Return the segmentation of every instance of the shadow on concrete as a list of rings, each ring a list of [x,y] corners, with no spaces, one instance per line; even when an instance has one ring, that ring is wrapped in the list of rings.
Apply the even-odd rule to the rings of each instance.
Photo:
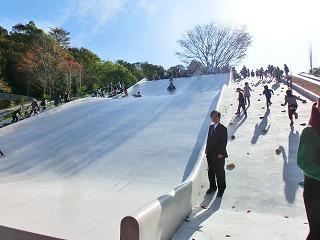
[[[259,80],[259,81],[255,83],[254,87],[258,87],[262,82],[262,79]]]
[[[206,194],[203,201],[197,210],[193,212],[192,213],[188,219],[189,222],[183,224],[187,225],[186,226],[186,230],[183,234],[184,239],[190,239],[190,238],[195,232],[200,231],[203,226],[201,224],[214,214],[216,212],[220,209],[222,198],[215,198],[215,199],[211,204],[214,194],[210,194],[210,195]]]
[[[255,125],[254,134],[251,140],[251,144],[256,144],[258,140],[258,138],[262,135],[266,135],[270,127],[270,125],[268,125],[268,117],[270,113],[270,109],[267,109],[264,115],[262,121],[261,119],[260,123]]]
[[[228,131],[228,141],[229,141],[233,140],[231,138],[237,131],[245,121],[247,118],[243,115],[242,115],[238,117],[236,116],[234,116],[229,123],[227,127]]]
[[[275,91],[280,87],[280,84],[278,83],[274,83],[271,88]]]
[[[294,131],[294,126],[291,126],[291,130],[289,134],[288,141],[288,152],[287,154],[283,146],[280,146],[279,149],[281,150],[283,159],[283,181],[285,182],[285,186],[284,190],[287,202],[291,204],[295,202],[297,189],[299,188],[299,182],[303,182],[303,175],[297,165],[296,157],[299,141],[299,139],[300,135],[298,131]]]

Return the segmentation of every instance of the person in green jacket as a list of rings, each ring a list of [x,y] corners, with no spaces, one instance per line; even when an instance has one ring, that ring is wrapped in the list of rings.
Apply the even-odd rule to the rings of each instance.
[[[309,233],[306,240],[320,240],[320,97],[317,103],[313,104],[310,121],[308,126],[304,129],[301,135],[297,155],[297,162],[299,167],[303,170],[304,174],[304,190],[303,195],[305,206],[307,216],[309,224]]]

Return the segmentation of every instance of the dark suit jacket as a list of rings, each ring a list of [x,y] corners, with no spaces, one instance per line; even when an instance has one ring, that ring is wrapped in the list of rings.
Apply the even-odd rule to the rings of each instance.
[[[226,158],[228,157],[226,149],[228,136],[226,127],[220,123],[219,123],[215,130],[214,125],[210,125],[208,133],[206,149],[207,157],[214,158],[215,158],[220,154],[221,154]]]

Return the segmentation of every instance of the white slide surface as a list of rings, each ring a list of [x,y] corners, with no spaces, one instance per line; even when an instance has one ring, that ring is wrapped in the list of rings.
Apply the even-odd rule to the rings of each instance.
[[[121,219],[150,201],[166,193],[179,184],[188,176],[198,156],[206,136],[208,114],[216,105],[220,97],[222,88],[229,80],[229,74],[221,74],[175,79],[174,83],[177,88],[174,94],[169,94],[166,90],[169,80],[145,81],[132,87],[127,98],[117,99],[88,98],[75,101],[4,128],[0,129],[0,148],[7,155],[0,159],[0,225],[65,239],[89,240],[110,239],[119,239]],[[130,94],[139,90],[143,97],[134,99]]]

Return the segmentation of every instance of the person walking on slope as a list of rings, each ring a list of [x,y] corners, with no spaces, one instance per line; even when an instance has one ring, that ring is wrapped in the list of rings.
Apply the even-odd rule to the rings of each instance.
[[[12,114],[12,119],[11,124],[19,121],[19,119],[18,115],[21,115],[21,108],[17,108],[19,109],[14,110]]]
[[[252,78],[255,77],[255,74],[253,70],[251,72],[251,76]]]
[[[310,121],[308,126],[303,130],[301,135],[297,155],[297,163],[299,167],[303,170],[304,174],[304,186],[303,195],[305,207],[306,212],[309,224],[309,233],[306,239],[309,240],[320,240],[320,172],[320,99],[318,99],[318,102],[313,104]]]
[[[0,149],[0,157],[6,156],[5,155]]]
[[[284,70],[286,77],[288,75],[289,71],[289,69],[287,65],[285,63],[284,65]]]
[[[244,91],[240,88],[237,88],[236,90],[238,93],[238,108],[236,113],[234,113],[238,116],[240,116],[240,111],[241,107],[244,113],[245,117],[247,117],[247,114],[245,106],[245,101],[244,94],[241,92]]]
[[[226,127],[220,123],[221,113],[217,111],[212,111],[210,115],[212,122],[209,128],[208,133],[206,146],[205,151],[206,156],[208,165],[208,175],[210,186],[206,193],[210,194],[214,192],[218,189],[217,197],[222,197],[226,188],[225,171],[225,158],[228,157],[226,149],[228,135]]]
[[[293,114],[295,117],[295,119],[298,119],[298,113],[296,113],[296,111],[298,107],[297,101],[295,100],[298,100],[302,102],[304,102],[307,100],[304,100],[292,94],[292,90],[287,90],[286,93],[285,99],[285,103],[280,105],[282,106],[286,106],[284,105],[288,104],[288,115],[291,122],[290,121],[290,125],[292,125],[294,124],[293,119]]]
[[[250,87],[248,82],[245,82],[244,91],[245,105],[247,104],[250,105],[250,95],[251,97],[250,91],[252,91],[252,89]]]
[[[36,99],[33,99],[31,105],[30,104],[31,110],[30,116],[33,112],[34,116],[36,114],[38,114],[39,106]]]
[[[264,88],[263,94],[265,95],[266,99],[266,105],[268,110],[270,108],[268,107],[272,104],[271,100],[271,96],[275,94],[274,93],[272,89],[269,89],[267,85],[265,85]]]

